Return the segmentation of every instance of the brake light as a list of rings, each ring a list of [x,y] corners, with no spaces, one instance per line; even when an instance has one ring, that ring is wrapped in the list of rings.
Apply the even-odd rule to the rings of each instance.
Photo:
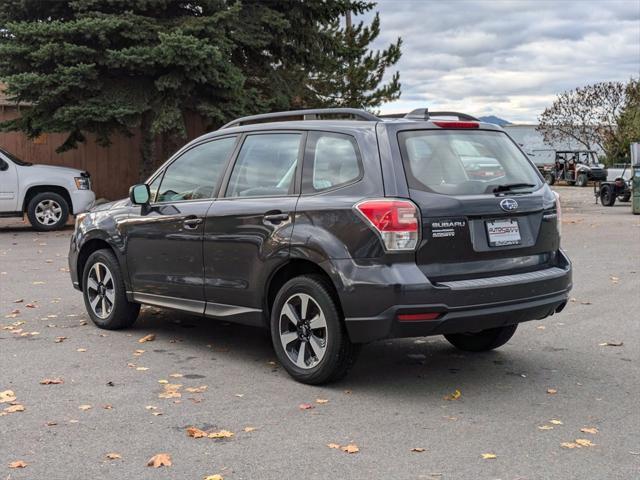
[[[556,192],[555,191],[553,192],[556,198],[556,206],[557,224],[557,228],[559,235],[560,236],[561,236],[562,230],[562,212],[560,199],[560,195]]]
[[[360,212],[367,221],[380,235],[386,250],[391,251],[403,251],[414,250],[418,244],[419,230],[419,210],[413,202],[407,200],[393,199],[377,199],[363,201],[355,205],[356,210]]]
[[[475,128],[479,128],[479,122],[463,121],[433,121],[434,124],[442,128],[465,129]]]

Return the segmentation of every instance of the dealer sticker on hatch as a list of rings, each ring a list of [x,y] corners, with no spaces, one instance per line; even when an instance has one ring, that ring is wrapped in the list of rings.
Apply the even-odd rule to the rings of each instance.
[[[486,221],[486,225],[488,236],[490,246],[503,246],[518,245],[521,243],[521,239],[519,227],[517,220],[513,219],[498,219],[500,220]]]

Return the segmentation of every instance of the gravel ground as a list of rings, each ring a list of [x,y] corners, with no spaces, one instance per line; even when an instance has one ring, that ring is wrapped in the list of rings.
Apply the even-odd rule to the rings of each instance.
[[[219,473],[225,480],[326,478],[345,479],[640,479],[640,217],[631,215],[628,203],[606,208],[593,204],[590,188],[559,187],[564,206],[563,244],[574,263],[574,290],[566,311],[545,320],[523,324],[510,342],[496,352],[477,354],[458,353],[441,337],[384,341],[367,346],[347,380],[324,388],[295,384],[276,363],[268,338],[258,330],[146,307],[132,330],[117,332],[100,331],[88,321],[80,294],[71,287],[65,259],[71,230],[39,235],[17,220],[0,220],[0,391],[13,390],[23,411],[7,402],[0,404],[0,479],[200,479]],[[207,431],[231,430],[235,436],[225,439],[189,438],[184,430],[191,425]],[[173,466],[154,469],[145,464],[156,453],[169,453]],[[159,398],[165,383],[182,385],[179,398]],[[360,452],[352,454],[326,446],[356,444]],[[41,385],[41,380],[60,377],[64,384]],[[155,333],[155,341],[138,344],[138,338]],[[8,468],[11,462],[22,460],[26,468]],[[589,440],[594,446],[578,446],[576,439]],[[444,399],[458,389],[462,394],[455,400]],[[107,459],[109,453],[118,453],[121,458]],[[314,407],[301,410],[303,402]]]

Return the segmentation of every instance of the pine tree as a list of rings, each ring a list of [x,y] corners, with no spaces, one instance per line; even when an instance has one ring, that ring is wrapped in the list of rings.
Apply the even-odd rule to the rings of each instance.
[[[303,106],[336,105],[374,106],[397,95],[397,77],[392,90],[376,89],[381,77],[380,68],[399,56],[398,45],[390,48],[395,54],[366,59],[367,44],[380,32],[377,17],[370,30],[356,28],[350,40],[353,50],[346,48],[346,36],[333,26],[348,12],[360,14],[372,9],[375,4],[357,0],[282,0],[271,2],[256,0],[43,0],[1,0],[0,5],[0,79],[8,84],[8,93],[14,100],[31,104],[30,108],[22,110],[22,117],[1,124],[4,130],[21,130],[33,138],[45,132],[69,132],[61,150],[72,148],[84,141],[86,132],[95,133],[99,144],[108,145],[110,136],[116,132],[128,134],[139,127],[142,137],[140,177],[145,178],[157,165],[156,138],[176,144],[185,137],[185,115],[199,114],[213,128],[237,116]],[[345,75],[341,65],[346,60],[353,66],[348,91],[339,82],[334,92],[328,79],[337,74]]]
[[[388,68],[396,64],[400,58],[402,41],[400,37],[385,50],[373,52],[369,48],[372,42],[380,35],[380,19],[377,13],[370,25],[366,26],[361,22],[354,26],[351,17],[351,12],[347,12],[343,28],[339,20],[334,20],[325,30],[334,40],[332,54],[327,56],[327,64],[315,74],[309,84],[312,96],[311,102],[316,103],[320,106],[340,106],[371,109],[400,97],[399,72],[395,72],[386,84],[382,84],[383,78]]]

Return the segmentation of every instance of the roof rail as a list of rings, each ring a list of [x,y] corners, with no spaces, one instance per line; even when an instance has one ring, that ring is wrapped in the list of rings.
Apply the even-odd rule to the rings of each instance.
[[[329,115],[341,115],[350,117],[358,120],[373,121],[380,121],[380,118],[370,113],[360,109],[350,108],[326,108],[322,109],[310,109],[269,113],[247,116],[236,119],[222,126],[221,129],[255,123],[265,123],[282,120],[285,121],[292,121],[291,117],[297,117],[301,116],[303,120],[317,120],[319,117]]]
[[[419,109],[415,109],[404,116],[404,118],[418,120],[428,120],[433,117],[455,117],[462,121],[480,121],[479,119],[470,115],[458,112],[448,111],[441,111],[429,112],[427,108],[423,108]]]

